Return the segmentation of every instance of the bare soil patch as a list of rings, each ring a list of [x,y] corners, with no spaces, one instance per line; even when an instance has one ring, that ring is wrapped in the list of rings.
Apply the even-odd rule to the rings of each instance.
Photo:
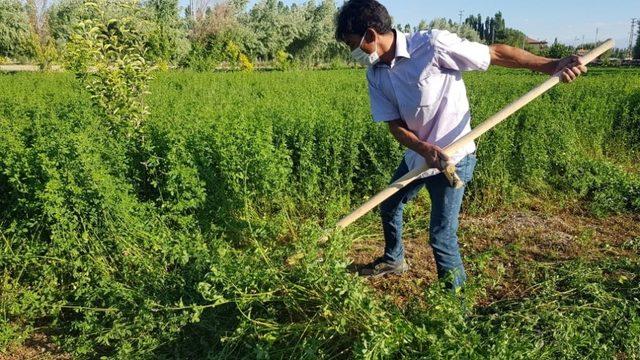
[[[483,303],[527,296],[527,280],[530,275],[528,270],[532,264],[553,264],[577,259],[594,260],[610,257],[640,258],[640,214],[615,215],[605,218],[596,218],[575,210],[562,210],[551,213],[540,208],[514,211],[501,211],[481,216],[462,215],[459,230],[461,248],[469,276],[481,276],[492,279]],[[411,235],[420,234],[405,239],[406,258],[411,268],[409,272],[400,276],[390,276],[367,280],[381,295],[389,295],[397,305],[402,306],[410,300],[420,297],[426,286],[437,280],[434,259],[428,241],[428,229],[407,229]],[[353,262],[351,270],[356,271],[382,254],[384,243],[380,230],[380,235],[355,242],[350,255]]]
[[[34,333],[22,344],[18,346],[11,346],[2,353],[0,353],[0,360],[69,360],[73,358],[70,355],[63,352],[56,346],[46,334],[40,333]]]

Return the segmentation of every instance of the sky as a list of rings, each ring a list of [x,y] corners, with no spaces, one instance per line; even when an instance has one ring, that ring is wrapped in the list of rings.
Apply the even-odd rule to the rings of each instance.
[[[396,23],[416,25],[423,19],[430,20],[437,17],[450,18],[458,22],[460,11],[464,11],[463,18],[480,13],[485,18],[494,14],[498,11],[502,11],[507,26],[521,30],[531,38],[553,42],[556,37],[560,42],[571,45],[594,41],[609,38],[613,38],[618,48],[628,48],[631,27],[631,18],[640,18],[640,0],[617,0],[605,1],[601,0],[563,1],[542,0],[528,1],[504,0],[449,0],[441,1],[419,0],[379,0],[389,11]],[[304,1],[283,0],[286,4],[306,2]],[[180,0],[182,5],[188,4],[188,0]],[[337,0],[337,4],[342,4],[343,0]],[[257,1],[251,0],[250,7]]]

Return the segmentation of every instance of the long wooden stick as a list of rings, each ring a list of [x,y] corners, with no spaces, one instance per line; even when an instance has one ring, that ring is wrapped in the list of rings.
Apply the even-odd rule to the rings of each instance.
[[[454,154],[459,150],[485,133],[493,128],[514,113],[553,87],[559,83],[562,72],[561,70],[546,81],[519,99],[510,104],[493,116],[475,128],[469,133],[448,146],[443,151],[450,156]],[[410,172],[373,197],[359,208],[338,222],[336,226],[339,230],[345,228],[370,211],[385,200],[421,176],[430,167],[426,166]],[[582,64],[586,64],[590,63],[605,52],[613,47],[615,43],[611,38],[581,58]]]

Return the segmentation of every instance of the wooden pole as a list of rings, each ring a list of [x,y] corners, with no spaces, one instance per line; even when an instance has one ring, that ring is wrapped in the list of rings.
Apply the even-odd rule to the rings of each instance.
[[[448,146],[443,150],[447,155],[451,156],[459,150],[493,128],[514,113],[559,83],[563,71],[560,71],[552,76],[546,81],[517,100],[507,106],[499,112],[475,128],[469,133]],[[430,168],[426,166],[410,172],[373,197],[359,208],[341,220],[336,225],[337,229],[344,229],[401,189],[420,177],[420,176]],[[614,41],[611,38],[581,58],[582,64],[586,64],[590,63],[605,52],[614,47]],[[460,186],[459,179],[455,173],[455,166],[449,166],[444,171],[454,186]]]

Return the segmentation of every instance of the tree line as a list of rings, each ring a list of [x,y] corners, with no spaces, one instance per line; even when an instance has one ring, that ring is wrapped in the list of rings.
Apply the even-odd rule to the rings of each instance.
[[[348,52],[333,39],[333,22],[337,7],[334,0],[310,1],[304,4],[285,5],[282,1],[262,0],[248,9],[248,0],[230,0],[219,2],[200,0],[183,10],[177,0],[98,0],[106,12],[116,20],[134,11],[140,19],[140,27],[145,35],[148,58],[154,62],[206,69],[225,63],[237,63],[241,66],[251,66],[251,62],[278,61],[285,64],[294,60],[309,64],[330,62],[335,59],[346,59]],[[35,61],[44,64],[62,59],[74,26],[87,17],[86,0],[62,0],[52,3],[45,0],[0,0],[0,56],[24,62]],[[114,6],[115,1],[129,6]]]
[[[144,34],[147,59],[161,65],[186,67],[204,71],[225,66],[242,69],[252,69],[256,63],[269,63],[281,68],[296,66],[316,66],[322,64],[345,64],[350,60],[348,49],[334,40],[334,19],[338,8],[335,0],[322,0],[288,5],[278,0],[261,0],[249,7],[249,0],[194,0],[184,9],[179,6],[178,0],[96,0],[91,1],[104,7],[106,12],[116,20],[134,12],[140,20],[140,31]],[[75,26],[88,16],[87,0],[0,0],[0,56],[22,62],[36,62],[44,67],[64,60],[65,49]],[[542,47],[529,44],[527,36],[521,31],[509,27],[502,13],[498,12],[492,17],[484,17],[480,14],[467,17],[461,24],[445,18],[437,18],[430,21],[423,20],[416,26],[397,24],[396,29],[406,32],[412,32],[436,28],[452,31],[469,40],[487,43],[503,43],[523,48],[542,55],[557,56],[573,52],[577,49],[555,42],[551,47]],[[640,58],[640,36],[633,53]],[[113,6],[116,2],[126,6]]]

